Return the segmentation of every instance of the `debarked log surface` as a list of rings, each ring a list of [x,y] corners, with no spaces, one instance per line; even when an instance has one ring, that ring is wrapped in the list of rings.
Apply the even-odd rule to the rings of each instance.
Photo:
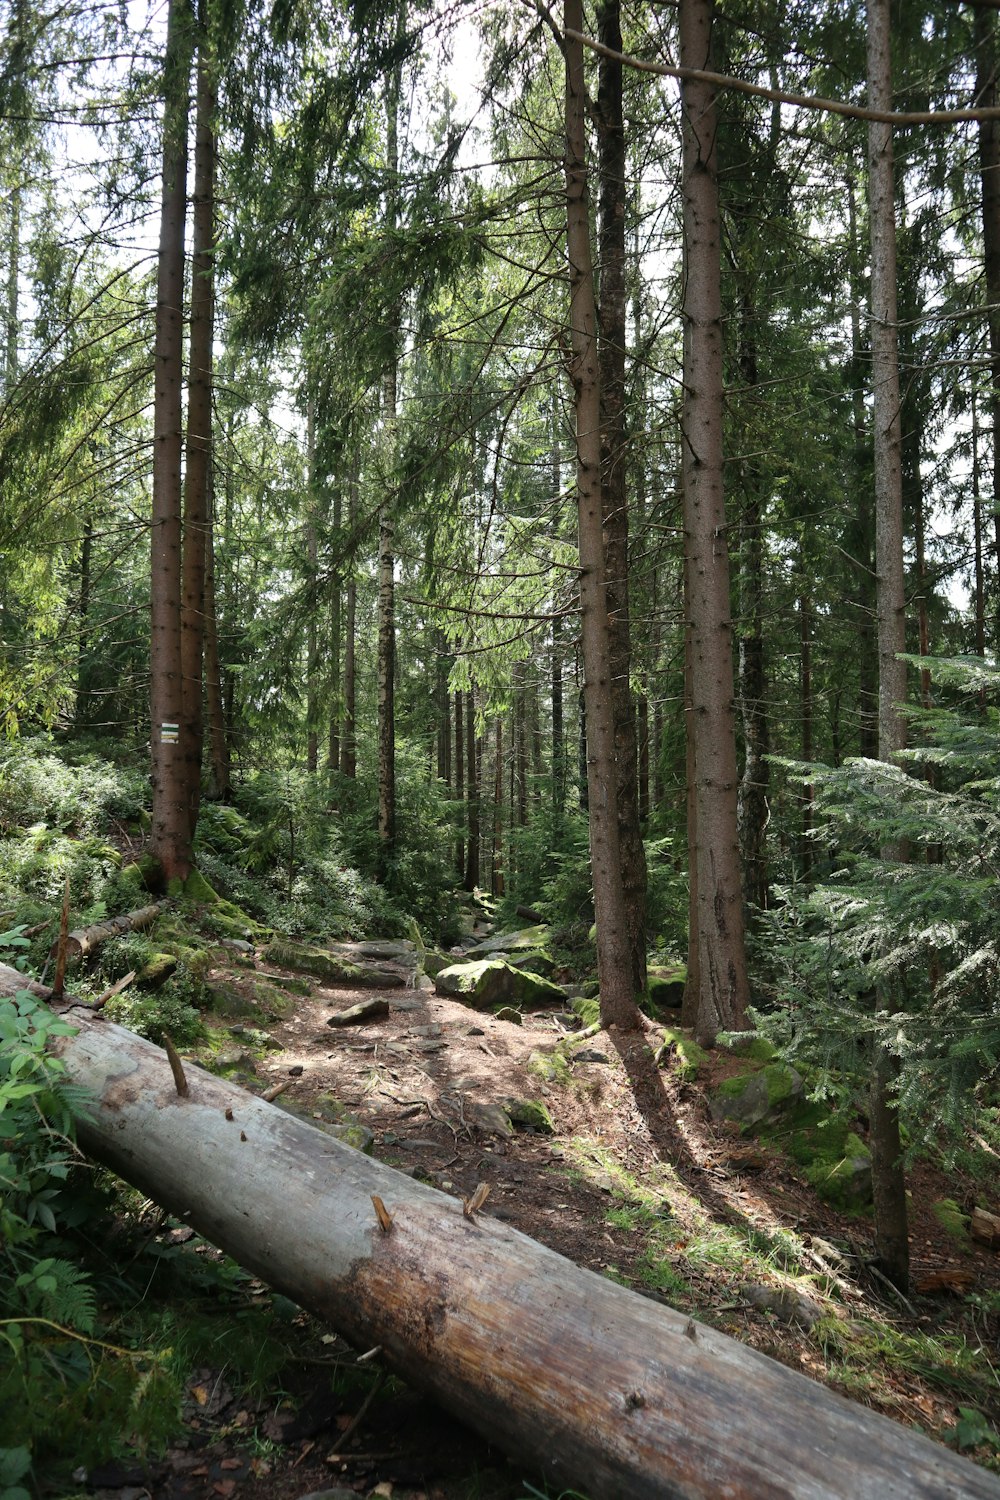
[[[76,1004],[59,1009],[80,1031],[55,1044],[72,1080],[92,1091],[91,1113],[79,1121],[80,1146],[280,1291],[320,1317],[360,1348],[381,1347],[385,1363],[526,1465],[597,1500],[729,1499],[888,1500],[1000,1496],[1000,1481],[959,1456],[693,1320],[579,1267],[483,1212],[467,1217],[460,1200],[411,1180],[245,1091],[187,1063],[188,1094],[181,1095],[163,1050]],[[0,965],[0,996],[25,987],[23,975]]]

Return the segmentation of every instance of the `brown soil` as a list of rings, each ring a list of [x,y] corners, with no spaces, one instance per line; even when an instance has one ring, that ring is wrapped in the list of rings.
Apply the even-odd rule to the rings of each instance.
[[[955,1421],[954,1393],[887,1358],[873,1358],[875,1377],[854,1378],[815,1334],[746,1303],[744,1285],[763,1281],[832,1299],[823,1309],[836,1319],[870,1319],[914,1336],[969,1329],[967,1291],[996,1289],[1000,1256],[951,1237],[930,1209],[935,1199],[967,1197],[970,1188],[923,1164],[911,1173],[913,1284],[919,1290],[903,1305],[866,1269],[872,1241],[869,1219],[840,1215],[821,1201],[778,1149],[711,1123],[705,1094],[733,1065],[727,1054],[714,1055],[694,1085],[653,1061],[664,1032],[652,1023],[636,1038],[601,1033],[585,1042],[565,1081],[546,1081],[529,1065],[532,1054],[549,1053],[579,1024],[572,1015],[528,1014],[518,1026],[415,987],[385,992],[390,1013],[366,1024],[331,1029],[328,1016],[368,997],[368,992],[316,985],[310,998],[295,997],[289,1016],[266,1027],[278,1046],[256,1063],[256,1089],[288,1084],[279,1101],[307,1115],[331,1119],[331,1096],[374,1135],[375,1156],[450,1193],[469,1197],[481,1183],[490,1189],[484,1209],[574,1261],[660,1297],[788,1364],[932,1433]],[[191,1396],[187,1439],[143,1486],[130,1488],[121,1473],[100,1494],[173,1500],[218,1496],[250,1500],[289,1500],[338,1485],[348,1494],[392,1496],[396,1500],[508,1500],[531,1495],[532,1474],[511,1464],[428,1402],[389,1383],[352,1427],[366,1399],[363,1383],[340,1411],[312,1365],[303,1364],[299,1383],[270,1405],[244,1405],[230,1389],[217,1413]],[[500,1133],[487,1108],[513,1099],[541,1100],[552,1117],[554,1132]],[[668,1225],[650,1256],[647,1224],[628,1214],[644,1191]],[[791,1230],[811,1282],[782,1271],[782,1237]],[[979,1325],[985,1371],[996,1352],[997,1316],[984,1314]],[[308,1346],[345,1369],[357,1356],[327,1336],[328,1343]],[[775,1251],[764,1264],[738,1249],[750,1236]],[[227,968],[214,976],[249,991],[250,974]],[[274,1446],[252,1457],[244,1436],[252,1429]],[[193,1385],[209,1391],[219,1372],[205,1371]]]

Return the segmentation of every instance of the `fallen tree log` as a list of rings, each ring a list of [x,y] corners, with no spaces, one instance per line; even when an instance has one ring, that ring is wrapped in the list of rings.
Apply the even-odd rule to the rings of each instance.
[[[85,928],[69,932],[67,940],[67,957],[72,960],[86,956],[102,943],[127,932],[141,930],[151,926],[166,907],[167,902],[161,901],[137,910],[108,919]],[[52,946],[52,954],[57,950],[58,940]]]
[[[336,1141],[304,1121],[188,1064],[188,1095],[180,1096],[165,1052],[77,1004],[59,1009],[80,1030],[53,1043],[74,1082],[88,1087],[95,1102],[77,1126],[81,1147],[366,1351],[377,1345],[387,1366],[430,1394],[499,1447],[596,1500],[715,1500],[920,1500],[999,1499],[1000,1480],[962,1458],[699,1323],[578,1267],[511,1228]],[[0,965],[0,996],[25,987],[23,975]]]

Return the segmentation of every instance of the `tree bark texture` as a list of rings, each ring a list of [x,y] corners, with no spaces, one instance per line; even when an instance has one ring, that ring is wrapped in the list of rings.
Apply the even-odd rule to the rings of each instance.
[[[183,0],[171,0],[166,41],[163,152],[154,355],[154,429],[151,537],[151,650],[150,673],[152,804],[151,850],[167,882],[186,879],[192,865],[190,817],[181,736],[184,707],[181,648],[182,518],[182,416],[184,253],[190,56],[190,23]]]
[[[341,679],[342,633],[342,576],[338,557],[336,565],[332,568],[329,581],[330,601],[328,733],[327,740],[327,772],[339,772],[341,757],[342,684]],[[334,536],[339,539],[342,522],[342,493],[339,484],[334,492],[332,523]]]
[[[744,894],[749,909],[766,910],[768,892],[766,834],[768,820],[769,732],[767,713],[764,638],[764,565],[762,484],[756,463],[749,458],[739,464],[742,487],[739,522],[739,566],[738,579],[740,624],[738,650],[739,705],[743,731],[744,761],[738,792],[737,820],[744,879]],[[749,288],[740,298],[738,367],[747,398],[752,401],[760,383],[756,340],[757,306]],[[749,438],[750,422],[744,422],[742,430]],[[738,234],[744,233],[744,225],[738,221]]]
[[[216,101],[215,64],[205,32],[199,38],[196,79],[196,111],[188,400],[184,486],[183,591],[181,618],[181,663],[183,686],[183,712],[180,744],[186,781],[190,836],[194,838],[199,813],[204,725],[203,700],[205,619],[205,585],[210,473],[212,463],[213,357],[215,292],[214,267],[216,148],[215,119]]]
[[[396,840],[395,727],[395,527],[392,506],[386,496],[379,511],[377,686],[378,766],[378,878],[384,882],[394,859]],[[392,69],[386,103],[386,169],[388,186],[385,224],[390,233],[395,230],[397,219],[398,179],[398,117],[401,86],[401,62]],[[383,379],[383,414],[389,474],[395,474],[396,425],[398,390],[398,349],[399,329],[397,317],[393,333],[393,351]],[[405,4],[397,17],[400,33],[405,26]]]
[[[307,577],[309,592],[309,609],[306,630],[306,769],[311,774],[316,774],[318,767],[319,676],[318,593],[318,537],[319,499],[316,479],[315,438],[315,405],[310,397],[307,408],[306,454],[307,470],[308,512],[306,521]]]
[[[465,868],[464,805],[467,793],[465,777],[465,725],[462,692],[457,689],[454,694],[454,764],[455,772],[454,797],[458,807],[458,817],[455,847],[455,866],[459,880],[463,879]]]
[[[847,196],[850,256],[852,355],[851,384],[854,442],[854,467],[857,484],[857,506],[854,525],[849,533],[849,547],[858,571],[856,603],[859,641],[859,749],[862,757],[877,758],[878,682],[877,655],[875,636],[875,576],[873,552],[874,516],[871,494],[871,467],[872,445],[867,423],[864,397],[865,375],[868,364],[862,344],[861,308],[866,296],[862,274],[857,222],[854,176],[848,175]]]
[[[898,656],[905,648],[900,391],[898,365],[896,240],[892,128],[871,122],[868,127],[869,202],[872,264],[871,295],[876,534],[876,585],[879,674],[879,758],[890,763],[905,744],[905,723],[899,708],[906,696],[906,665]],[[907,1288],[909,1271],[907,1211],[898,1117],[891,1095],[896,1059],[878,1042],[871,1092],[871,1143],[876,1257],[884,1272],[901,1291]],[[876,109],[891,109],[890,0],[867,0],[867,56],[869,105]],[[895,844],[882,850],[883,859],[901,860],[906,852]],[[877,1003],[880,1011],[893,1009],[893,997],[880,989]]]
[[[691,638],[691,707],[693,732],[697,843],[690,853],[697,865],[699,1002],[695,1030],[700,1040],[710,1041],[719,1029],[738,1029],[744,1021],[748,993],[737,813],[738,772],[736,760],[732,636],[727,535],[723,482],[723,348],[721,291],[721,229],[717,175],[715,94],[712,85],[690,80],[683,83],[684,299],[684,363],[682,483],[689,594],[687,629]],[[712,0],[681,0],[679,15],[681,66],[697,69],[711,68]]]
[[[481,761],[481,743],[477,743],[475,731],[475,690],[471,683],[465,694],[466,767],[467,785],[466,806],[467,818],[466,862],[464,884],[465,890],[473,891],[479,882],[480,848],[480,819],[479,792]]]
[[[576,422],[578,530],[584,693],[586,711],[588,808],[602,1025],[630,1029],[639,1025],[620,843],[611,636],[607,590],[601,450],[601,414],[594,276],[590,240],[586,154],[586,99],[582,43],[566,37],[566,158],[567,252],[569,258],[571,366]],[[582,31],[582,0],[564,0],[565,30]]]
[[[626,149],[622,97],[622,63],[616,58],[600,57],[597,109],[598,139],[600,303],[598,317],[598,353],[601,424],[600,443],[605,539],[606,581],[615,748],[618,783],[619,840],[635,995],[646,987],[646,899],[647,875],[639,812],[636,718],[632,693],[629,588],[629,522],[626,471],[628,449],[625,410],[626,342]],[[621,54],[620,0],[604,0],[597,12],[598,40],[613,51]]]
[[[344,641],[344,707],[340,770],[345,777],[354,779],[356,775],[356,634],[357,588],[355,573],[352,566],[347,582],[345,602]],[[356,457],[349,480],[348,501],[348,529],[352,538],[356,530],[359,493],[359,473]]]
[[[228,802],[232,795],[230,755],[223,698],[215,582],[215,567],[214,486],[210,469],[208,477],[208,493],[206,514],[204,612],[204,655],[205,709],[207,718],[209,745],[209,794],[213,799]]]
[[[90,1090],[93,1104],[77,1125],[80,1146],[277,1289],[327,1322],[360,1349],[378,1346],[386,1365],[520,1460],[540,1467],[554,1487],[579,1484],[593,1500],[776,1500],[998,1500],[1000,1483],[987,1471],[717,1332],[572,1263],[489,1215],[464,1216],[461,1201],[398,1173],[237,1086],[186,1064],[187,1095],[180,1096],[165,1052],[79,1005],[64,1012],[79,1031],[54,1045],[72,1082]],[[0,994],[25,988],[22,974],[0,965]],[[379,1197],[391,1223],[382,1229],[372,1197]]]

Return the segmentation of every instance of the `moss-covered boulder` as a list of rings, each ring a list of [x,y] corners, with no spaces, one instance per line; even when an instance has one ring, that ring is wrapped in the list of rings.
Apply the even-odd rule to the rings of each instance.
[[[745,1058],[758,1063],[768,1063],[774,1060],[777,1055],[775,1047],[763,1037],[747,1033],[723,1033],[718,1034],[716,1041],[717,1046],[724,1049],[733,1055]]]
[[[729,1120],[737,1122],[746,1130],[751,1130],[767,1121],[775,1120],[792,1109],[803,1095],[803,1081],[801,1075],[787,1063],[775,1061],[745,1073],[739,1073],[723,1081],[709,1097],[711,1115],[716,1121]]]
[[[455,964],[455,956],[430,948],[423,951],[420,967],[423,973],[433,979],[445,969]]]
[[[537,1099],[509,1099],[504,1106],[511,1121],[515,1126],[545,1134],[553,1134],[555,1130],[554,1122],[545,1104]]]
[[[395,972],[354,963],[334,951],[295,942],[282,938],[273,938],[262,954],[268,962],[315,976],[328,985],[347,987],[400,988],[405,986],[404,978]]]
[[[177,972],[179,960],[175,953],[160,952],[152,955],[136,976],[136,982],[139,987],[150,990],[158,989]]]
[[[821,1101],[800,1101],[789,1118],[761,1132],[774,1141],[801,1168],[805,1178],[824,1201],[844,1212],[862,1212],[872,1201],[871,1157],[867,1147],[855,1131],[853,1118],[848,1114],[832,1112],[827,1104]]]
[[[834,1161],[821,1158],[805,1169],[805,1176],[822,1200],[843,1211],[856,1213],[871,1204],[873,1193],[870,1152],[857,1135],[850,1131],[846,1138],[842,1154]]]
[[[933,1213],[946,1232],[958,1243],[968,1247],[971,1217],[962,1211],[957,1202],[951,1198],[944,1198],[934,1202],[931,1206]]]
[[[647,988],[650,1002],[653,1006],[668,1009],[679,1009],[682,1005],[686,980],[686,966],[682,964],[668,965],[660,965],[649,963],[647,967]]]
[[[547,978],[551,976],[555,968],[555,963],[550,953],[536,948],[524,951],[515,951],[505,955],[506,961],[524,971],[540,975]]]
[[[515,931],[495,934],[475,945],[468,953],[469,958],[476,958],[497,954],[509,954],[526,951],[547,951],[549,940],[549,928],[543,924],[536,925]]]
[[[480,1010],[490,1009],[499,1005],[535,1007],[553,1005],[562,1006],[566,999],[559,986],[540,976],[522,971],[502,959],[485,958],[477,961],[454,964],[441,971],[435,978],[435,990],[440,995],[453,998]]]

